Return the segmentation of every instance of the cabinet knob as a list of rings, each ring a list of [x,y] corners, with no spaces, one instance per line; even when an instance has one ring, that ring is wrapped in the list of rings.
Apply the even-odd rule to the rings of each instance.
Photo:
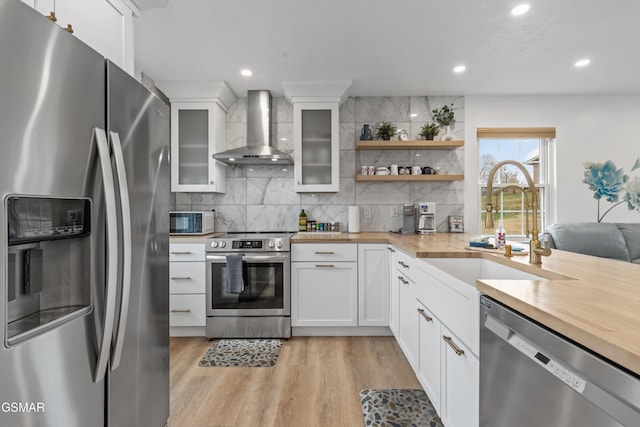
[[[425,311],[422,309],[418,308],[417,310],[424,319],[429,322],[433,321],[433,318],[427,315]]]
[[[403,267],[408,269],[409,267],[409,265],[401,261],[400,261],[397,263]]]
[[[174,313],[188,313],[192,311],[189,309],[172,309],[171,312]]]
[[[187,277],[171,277],[171,280],[191,280],[191,277],[185,276]]]
[[[211,185],[215,184],[215,183],[212,179],[210,182]]]
[[[403,284],[407,285],[410,283],[401,276],[398,276],[398,278]]]
[[[328,264],[322,265],[316,264],[315,267],[318,268],[335,268],[335,265],[332,265]]]

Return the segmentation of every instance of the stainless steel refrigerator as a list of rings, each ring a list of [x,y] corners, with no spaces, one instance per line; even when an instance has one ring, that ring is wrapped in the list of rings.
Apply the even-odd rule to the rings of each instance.
[[[0,299],[0,426],[165,426],[169,412],[168,263],[169,147],[169,107],[126,73],[61,28],[17,0],[0,0]]]

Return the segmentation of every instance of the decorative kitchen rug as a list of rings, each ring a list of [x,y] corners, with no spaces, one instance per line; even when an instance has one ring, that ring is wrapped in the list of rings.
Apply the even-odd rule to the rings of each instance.
[[[277,361],[283,341],[279,339],[220,339],[215,342],[197,365],[201,367],[269,367],[274,366]]]
[[[444,427],[442,422],[425,392],[418,389],[365,389],[360,391],[360,398],[364,416],[365,426],[398,427]]]

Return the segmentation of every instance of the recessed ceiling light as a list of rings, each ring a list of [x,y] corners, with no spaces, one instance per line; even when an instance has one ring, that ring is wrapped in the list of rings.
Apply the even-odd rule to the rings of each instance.
[[[453,68],[453,71],[456,73],[461,73],[465,71],[466,70],[466,66],[462,65],[458,65]]]
[[[229,158],[229,161],[235,161],[235,158]]]
[[[416,117],[419,115],[416,113],[412,113],[411,112],[410,117]]]
[[[526,13],[530,10],[530,5],[528,4],[521,4],[511,9],[511,14],[514,16],[518,16],[522,15]]]
[[[582,59],[575,62],[574,66],[577,67],[584,67],[590,64],[590,59],[584,58],[586,59]]]
[[[242,76],[248,77],[252,75],[252,71],[248,69],[242,69],[240,72]]]
[[[278,161],[278,160],[279,159],[275,158],[270,159],[275,162]]]
[[[279,139],[282,141],[287,141],[287,138],[283,137]]]

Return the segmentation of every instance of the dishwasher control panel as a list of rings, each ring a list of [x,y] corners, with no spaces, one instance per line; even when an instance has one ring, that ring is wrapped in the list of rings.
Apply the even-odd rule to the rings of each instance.
[[[573,371],[547,356],[540,351],[533,345],[526,341],[518,335],[514,334],[506,341],[511,345],[532,360],[537,363],[566,384],[581,394],[585,389],[586,385],[586,381]]]

